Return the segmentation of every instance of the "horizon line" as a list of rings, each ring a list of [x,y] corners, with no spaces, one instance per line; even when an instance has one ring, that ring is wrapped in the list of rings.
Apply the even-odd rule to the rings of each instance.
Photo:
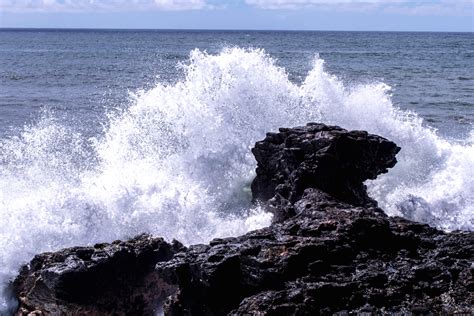
[[[334,30],[326,29],[239,29],[223,28],[221,29],[217,28],[203,29],[195,28],[197,29],[179,28],[125,28],[103,27],[26,27],[4,27],[0,26],[0,30],[18,30],[22,31],[33,30],[88,30],[121,31],[213,31],[256,32],[376,32],[409,33],[474,33],[474,30],[468,31],[451,31],[429,30],[419,31],[421,30],[360,30],[332,29]]]

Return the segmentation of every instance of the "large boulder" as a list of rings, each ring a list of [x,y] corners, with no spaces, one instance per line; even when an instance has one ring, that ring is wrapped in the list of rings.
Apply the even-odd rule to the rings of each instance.
[[[362,183],[368,179],[375,179],[379,174],[387,172],[387,169],[393,167],[397,162],[395,156],[400,150],[394,143],[375,135],[371,135],[364,131],[348,131],[336,126],[329,126],[322,124],[310,123],[306,126],[293,128],[280,128],[280,133],[268,133],[264,140],[256,143],[252,151],[257,161],[256,177],[252,183],[252,193],[255,201],[270,201],[270,205],[280,213],[275,214],[275,220],[282,220],[294,214],[284,205],[291,205],[298,200],[306,188],[317,188],[342,201],[358,206],[377,206],[376,202],[367,195],[366,186]],[[289,214],[280,214],[283,209]]]

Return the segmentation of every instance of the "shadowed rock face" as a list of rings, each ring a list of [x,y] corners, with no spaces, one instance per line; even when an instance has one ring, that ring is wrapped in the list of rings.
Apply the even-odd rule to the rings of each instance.
[[[34,311],[46,314],[62,315],[66,314],[99,315],[112,315],[127,314],[131,315],[152,314],[166,296],[175,291],[172,285],[164,283],[154,272],[154,266],[157,262],[169,260],[175,252],[183,250],[183,246],[177,242],[171,244],[164,242],[162,238],[153,238],[149,235],[143,234],[125,242],[117,241],[110,244],[98,244],[93,247],[77,247],[65,249],[54,253],[45,253],[38,255],[27,265],[23,267],[13,285],[17,293],[20,305],[18,314],[23,315]]]
[[[127,242],[118,242],[39,255],[21,271],[13,286],[20,300],[19,315],[34,311],[57,314],[153,314],[165,296],[164,310],[167,315],[197,315],[248,314],[279,315],[286,314],[307,315],[355,312],[394,313],[471,313],[474,302],[473,262],[474,258],[474,234],[470,232],[444,233],[428,226],[395,217],[387,217],[367,195],[363,181],[386,171],[396,163],[395,156],[399,149],[395,144],[383,138],[358,131],[349,132],[340,128],[311,123],[305,127],[281,129],[280,133],[270,134],[252,150],[258,162],[257,176],[251,186],[254,199],[267,206],[276,216],[272,226],[235,238],[215,239],[208,245],[196,245],[185,248],[176,241],[171,245],[158,238],[143,235]]]

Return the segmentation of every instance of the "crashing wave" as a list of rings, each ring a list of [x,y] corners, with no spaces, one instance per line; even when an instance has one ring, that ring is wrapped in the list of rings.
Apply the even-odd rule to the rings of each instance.
[[[188,63],[182,65],[184,79],[174,84],[162,83],[150,90],[137,92],[128,108],[118,114],[110,115],[104,135],[93,139],[86,139],[47,113],[34,125],[25,127],[17,136],[0,140],[0,227],[0,281],[2,288],[15,276],[19,267],[37,253],[75,245],[83,245],[129,237],[145,231],[169,239],[176,238],[187,244],[206,242],[213,238],[240,234],[269,224],[272,216],[257,207],[251,206],[248,185],[254,175],[255,163],[249,149],[267,132],[282,126],[296,126],[311,121],[342,126],[347,129],[359,129],[383,136],[397,143],[402,149],[397,158],[399,162],[389,173],[367,183],[370,194],[389,215],[399,215],[429,223],[446,230],[463,229],[473,230],[474,224],[474,153],[473,142],[455,143],[442,138],[433,130],[425,126],[416,114],[398,109],[391,101],[390,87],[380,82],[348,87],[335,76],[325,72],[323,59],[315,58],[313,67],[301,85],[291,82],[286,71],[261,49],[227,48],[215,56],[198,50],[191,51]],[[5,293],[0,310],[10,306]]]

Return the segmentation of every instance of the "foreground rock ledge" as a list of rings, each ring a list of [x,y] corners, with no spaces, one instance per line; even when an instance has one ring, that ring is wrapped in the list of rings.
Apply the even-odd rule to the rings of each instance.
[[[152,315],[164,301],[164,313],[170,315],[219,315],[223,314],[280,315],[293,314],[302,315],[364,313],[401,313],[406,314],[473,313],[474,295],[474,234],[470,232],[445,233],[425,225],[395,217],[387,217],[368,196],[363,181],[374,178],[396,164],[395,155],[400,149],[393,143],[383,138],[360,131],[349,132],[338,127],[310,123],[305,127],[281,129],[279,133],[271,133],[252,150],[258,162],[257,175],[252,185],[253,198],[275,213],[274,222],[270,227],[254,231],[240,237],[212,240],[209,245],[196,245],[186,248],[178,242],[169,243],[145,234],[128,241],[67,249],[54,253],[45,253],[37,256],[21,270],[12,287],[19,300],[18,314],[77,314]]]

